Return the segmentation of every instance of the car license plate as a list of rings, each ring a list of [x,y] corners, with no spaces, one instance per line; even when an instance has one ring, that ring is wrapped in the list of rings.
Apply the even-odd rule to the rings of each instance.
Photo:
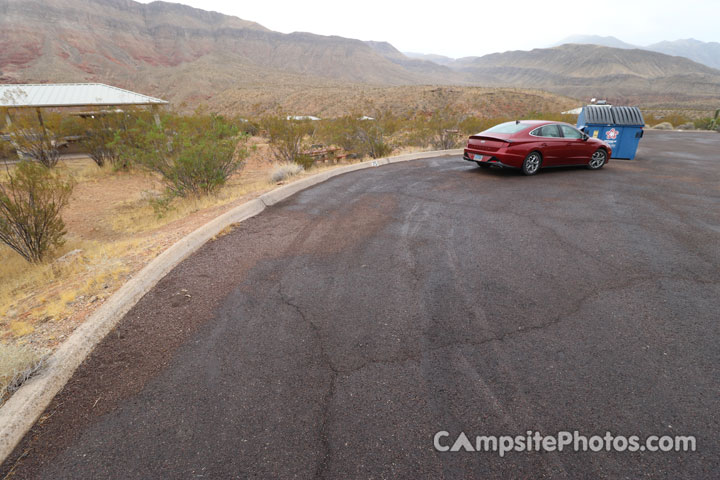
[[[484,157],[483,155],[474,154],[474,160],[477,161],[483,161]]]

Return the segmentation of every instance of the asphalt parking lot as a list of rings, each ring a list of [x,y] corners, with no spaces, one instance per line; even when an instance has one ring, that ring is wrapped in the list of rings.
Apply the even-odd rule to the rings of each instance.
[[[343,175],[303,192],[241,224],[181,264],[142,299],[80,369],[1,470],[25,478],[720,478],[720,134],[648,131],[636,161],[612,161],[599,172],[573,168],[542,171],[532,178],[508,171],[480,169],[458,157],[414,161]],[[576,430],[586,435],[694,435],[698,441],[696,453],[512,452],[501,458],[494,453],[436,452],[432,442],[437,431],[475,435],[522,435],[529,430],[547,434]]]

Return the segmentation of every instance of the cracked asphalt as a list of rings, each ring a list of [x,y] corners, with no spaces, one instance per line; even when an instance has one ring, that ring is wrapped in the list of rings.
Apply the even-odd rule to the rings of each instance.
[[[303,192],[241,224],[181,264],[146,295],[85,362],[1,470],[13,478],[629,478],[720,478],[720,134],[650,132],[645,135],[637,161],[612,161],[599,172],[578,169],[547,170],[532,178],[501,170],[481,170],[457,157],[414,161],[343,175]],[[433,449],[433,435],[442,429],[455,435],[523,435],[528,429],[546,434],[576,430],[585,435],[695,435],[696,453],[514,452],[502,458],[492,453],[439,453]]]

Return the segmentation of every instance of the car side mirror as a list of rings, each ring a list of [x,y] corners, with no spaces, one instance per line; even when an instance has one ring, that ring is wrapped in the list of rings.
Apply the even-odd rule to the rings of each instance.
[[[583,134],[582,139],[583,141],[587,141],[589,139],[589,135],[588,135],[584,133]]]

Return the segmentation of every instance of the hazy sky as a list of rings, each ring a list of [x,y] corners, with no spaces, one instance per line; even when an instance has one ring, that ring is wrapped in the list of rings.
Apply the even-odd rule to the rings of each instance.
[[[477,55],[501,51],[545,47],[573,34],[611,35],[633,44],[645,45],[661,41],[692,37],[704,41],[720,41],[720,0],[597,0],[593,1],[543,0],[463,0],[396,2],[389,0],[362,0],[350,2],[339,0],[262,0],[246,1],[224,0],[184,0],[177,2],[208,10],[212,10],[257,22],[270,29],[285,33],[303,31],[325,35],[336,35],[363,40],[388,41],[401,51],[439,54],[454,57]]]

